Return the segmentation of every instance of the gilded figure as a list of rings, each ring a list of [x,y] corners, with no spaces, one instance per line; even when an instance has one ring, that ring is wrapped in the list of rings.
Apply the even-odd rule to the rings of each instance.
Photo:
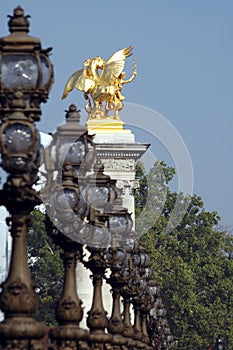
[[[135,63],[134,65],[132,74],[129,79],[126,79],[126,73],[122,70],[124,70],[126,58],[131,57],[133,48],[130,46],[114,53],[107,61],[99,56],[87,59],[83,64],[83,68],[73,73],[68,80],[65,87],[62,97],[62,99],[66,98],[69,92],[76,88],[79,90],[84,92],[84,97],[87,101],[85,108],[88,113],[90,119],[102,119],[107,118],[120,119],[117,112],[122,109],[123,105],[122,101],[126,98],[121,93],[123,85],[129,83],[134,80],[137,74]],[[109,116],[110,111],[114,112],[113,117]]]

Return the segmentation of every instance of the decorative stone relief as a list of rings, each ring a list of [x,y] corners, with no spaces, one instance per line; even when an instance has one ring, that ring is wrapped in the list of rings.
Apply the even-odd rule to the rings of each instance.
[[[117,189],[120,195],[134,195],[135,190],[139,187],[139,181],[137,180],[118,180],[116,184]]]
[[[135,161],[132,159],[102,159],[102,163],[104,166],[104,170],[107,171],[119,170],[120,171],[135,171]]]

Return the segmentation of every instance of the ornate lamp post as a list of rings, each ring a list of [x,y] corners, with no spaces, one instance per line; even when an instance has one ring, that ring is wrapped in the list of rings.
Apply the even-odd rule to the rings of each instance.
[[[59,324],[59,326],[52,328],[49,335],[52,342],[56,344],[56,349],[63,349],[67,347],[74,349],[79,348],[81,342],[87,341],[88,337],[88,331],[80,328],[79,324],[83,317],[82,301],[78,298],[76,287],[76,270],[77,260],[82,258],[82,245],[68,238],[53,227],[52,228],[51,221],[47,227],[49,235],[53,238],[54,242],[62,248],[63,252],[62,257],[64,265],[64,279],[63,292],[57,306],[56,314],[56,318]]]
[[[121,205],[121,200],[119,197],[115,202],[114,206],[112,208],[111,212],[109,213],[109,217],[108,221],[109,229],[112,234],[113,239],[112,244],[113,247],[118,247],[120,242],[121,244],[125,242],[128,235],[133,225],[133,221],[132,220],[131,215],[125,207],[124,209]]]
[[[111,205],[111,201],[115,198],[115,194],[109,176],[104,176],[102,167],[96,173],[90,176],[86,191],[87,197],[93,194],[94,202],[94,209],[91,205],[88,218],[89,220],[89,226],[87,232],[88,244],[87,248],[90,253],[90,256],[87,262],[84,262],[85,267],[89,268],[92,272],[93,288],[93,292],[92,305],[90,311],[88,311],[87,324],[90,330],[89,341],[89,348],[94,349],[109,349],[112,342],[112,335],[107,333],[106,331],[108,324],[107,312],[105,310],[103,305],[102,288],[103,281],[107,265],[106,256],[106,248],[111,242],[111,235],[107,227],[106,222],[107,217],[103,211],[103,207]],[[94,184],[94,179],[96,179],[96,184]],[[94,168],[98,170],[99,166]]]
[[[108,331],[113,335],[112,344],[116,350],[125,348],[129,343],[127,338],[123,336],[124,324],[121,314],[120,309],[120,302],[121,290],[124,284],[124,280],[122,274],[124,264],[126,256],[125,250],[119,246],[120,247],[114,247],[109,249],[108,260],[109,266],[111,270],[111,274],[107,281],[112,287],[112,311],[108,326]]]
[[[89,175],[87,178],[86,186],[84,195],[87,201],[92,204],[92,208],[105,210],[110,207],[114,200],[116,199],[117,195],[115,187],[116,180],[112,180],[108,175],[104,174],[104,168],[102,164],[94,164],[94,170],[93,174]]]
[[[0,83],[0,104],[2,124],[0,130],[2,158],[2,167],[11,174],[9,179],[14,186],[18,187],[35,181],[35,175],[37,171],[39,152],[39,138],[38,133],[34,125],[34,121],[38,121],[41,115],[40,102],[46,102],[48,94],[53,82],[53,69],[49,59],[48,54],[51,49],[43,50],[39,39],[28,35],[29,27],[28,16],[24,16],[24,12],[21,7],[17,7],[14,11],[14,16],[10,16],[9,27],[11,34],[0,39],[0,70],[1,74]]]
[[[89,349],[99,349],[103,350],[109,348],[109,345],[112,341],[112,335],[105,332],[108,325],[108,321],[107,314],[103,306],[102,290],[102,286],[104,275],[106,268],[105,249],[98,248],[92,247],[87,247],[91,254],[89,260],[85,264],[86,267],[90,269],[92,273],[93,285],[93,297],[91,309],[88,313],[87,321],[87,325],[90,329],[89,342]]]
[[[153,308],[150,310],[149,323],[149,333],[153,348],[158,349],[170,350],[174,348],[174,339],[171,333],[167,318],[166,317],[167,312],[163,304],[159,287],[156,284],[154,289],[152,286],[152,293],[155,299]]]
[[[32,347],[35,342],[44,336],[44,326],[36,322],[32,317],[38,306],[38,298],[35,292],[35,285],[31,279],[27,262],[26,240],[30,219],[29,215],[34,206],[40,202],[36,192],[31,187],[36,181],[40,155],[40,142],[39,135],[34,123],[40,119],[41,112],[40,107],[40,102],[46,102],[53,80],[53,70],[48,55],[51,49],[43,50],[39,39],[28,36],[29,26],[28,18],[21,7],[17,7],[14,11],[14,15],[10,16],[9,27],[11,34],[0,39],[0,114],[2,122],[0,128],[0,146],[2,154],[2,168],[9,174],[0,196],[1,205],[5,206],[10,213],[10,217],[7,222],[11,225],[11,234],[13,239],[11,260],[9,274],[6,280],[2,285],[2,291],[0,297],[0,306],[5,315],[5,319],[0,325],[0,337],[2,347],[28,349]]]
[[[67,265],[64,291],[58,309],[60,327],[51,332],[51,338],[55,340],[60,347],[68,345],[67,341],[74,343],[75,339],[71,338],[76,334],[76,341],[82,339],[88,340],[90,347],[100,346],[102,349],[107,344],[111,342],[112,336],[105,332],[108,322],[105,311],[103,307],[102,294],[102,282],[106,268],[105,257],[105,247],[111,242],[107,227],[104,224],[104,219],[98,209],[111,205],[110,202],[115,199],[116,194],[109,176],[103,175],[103,170],[96,165],[92,175],[86,176],[86,171],[90,168],[95,156],[94,146],[91,138],[87,133],[85,128],[79,125],[79,113],[74,105],[71,105],[66,115],[67,123],[58,127],[52,143],[46,151],[45,161],[49,185],[43,189],[43,195],[51,202],[51,213],[55,211],[55,221],[61,223],[62,235],[56,237],[56,241],[64,250],[65,256],[71,253],[72,243],[67,244],[67,239],[64,234],[73,240],[73,245],[72,256],[74,256],[77,243],[86,243],[91,254],[88,261],[84,262],[85,266],[91,270],[93,278],[93,303],[87,319],[87,323],[91,333],[88,337],[78,330],[77,326],[82,317],[82,312],[79,306],[79,312],[76,316],[76,333],[74,331],[74,320],[71,320],[67,313],[64,313],[64,302],[67,307],[68,300],[74,298],[74,267],[75,265],[73,260],[73,273],[66,277],[69,272]],[[68,289],[67,285],[73,285],[73,297],[69,296],[70,286]],[[59,173],[54,182],[54,172]],[[72,300],[77,309],[77,296],[76,301]],[[79,217],[82,220],[76,221],[75,216]],[[69,252],[66,251],[69,245]],[[90,202],[94,207],[90,207]],[[84,218],[85,222],[81,223]]]
[[[47,181],[46,185],[40,192],[42,199],[51,205],[47,207],[47,213],[52,220],[56,225],[60,231],[67,235],[75,241],[81,243],[82,237],[73,236],[80,233],[80,226],[88,211],[88,204],[85,200],[82,194],[82,187],[85,186],[86,180],[85,173],[91,166],[95,158],[95,148],[92,140],[92,136],[88,135],[86,128],[79,124],[80,118],[79,112],[74,104],[71,104],[66,112],[66,123],[57,127],[56,133],[53,136],[53,140],[49,146],[45,149],[45,166],[47,174]]]
[[[74,173],[74,178],[80,176],[83,172],[85,173],[89,167],[93,164],[95,157],[95,150],[94,145],[92,140],[93,136],[88,135],[86,127],[80,124],[80,112],[74,104],[71,104],[66,112],[66,123],[58,126],[56,132],[53,136],[53,141],[49,147],[45,151],[45,163],[46,169],[48,173],[56,171],[61,175],[62,169],[64,164],[68,163],[72,165]]]
[[[101,349],[99,350],[109,349],[112,341],[112,335],[108,334],[106,330],[108,323],[107,313],[104,308],[103,304],[102,287],[104,277],[107,265],[106,262],[106,248],[111,241],[111,236],[104,222],[104,219],[98,211],[90,209],[90,213],[89,217],[90,221],[87,232],[88,244],[87,249],[90,253],[88,261],[83,261],[85,267],[91,270],[92,275],[93,291],[92,304],[91,308],[88,312],[87,325],[90,330],[89,340],[88,341],[90,349]]]
[[[27,116],[35,120],[39,120],[40,114],[40,102],[47,102],[48,94],[53,82],[53,69],[50,61],[48,55],[52,48],[42,49],[40,39],[28,35],[29,29],[29,23],[28,19],[30,16],[25,16],[22,8],[19,5],[14,11],[14,15],[10,17],[9,24],[9,30],[11,34],[5,37],[0,38],[0,49],[1,59],[0,63],[1,77],[1,85],[0,98],[3,116],[9,115],[9,108],[14,107],[14,99],[18,100],[23,104],[22,99],[25,103],[27,108]],[[17,90],[23,93],[22,98],[16,95]]]
[[[136,272],[133,265],[133,256],[134,252],[137,247],[138,241],[133,233],[133,237],[127,237],[125,246],[126,252],[126,256],[125,265],[123,269],[122,274],[124,280],[124,284],[121,290],[121,293],[123,297],[123,317],[124,327],[123,334],[124,336],[132,339],[134,336],[134,331],[133,327],[131,323],[130,311],[131,299],[137,295],[137,289]]]
[[[86,205],[80,189],[80,185],[85,179],[85,173],[89,168],[95,157],[95,149],[92,141],[92,137],[88,135],[85,127],[79,124],[80,116],[75,105],[72,104],[66,112],[66,123],[58,127],[56,132],[53,137],[53,141],[45,151],[45,166],[47,173],[47,184],[40,193],[47,203],[46,211],[49,218],[47,227],[48,233],[53,239],[55,243],[61,247],[63,251],[62,258],[64,262],[64,267],[65,275],[62,295],[58,303],[56,315],[59,325],[50,331],[50,338],[56,345],[57,349],[63,349],[67,347],[74,349],[80,346],[80,342],[84,345],[88,338],[88,332],[80,328],[79,324],[82,319],[83,315],[82,303],[77,295],[76,284],[76,270],[77,259],[82,260],[83,253],[82,240],[84,238],[82,231],[85,233],[86,226],[83,221],[86,217],[88,213],[88,205]]]

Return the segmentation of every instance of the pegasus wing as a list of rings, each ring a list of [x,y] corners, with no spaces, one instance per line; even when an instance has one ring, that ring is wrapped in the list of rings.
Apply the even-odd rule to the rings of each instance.
[[[83,68],[73,73],[68,80],[64,89],[63,96],[62,94],[62,99],[66,98],[69,92],[73,90],[75,87],[79,90],[86,92],[88,92],[89,89],[93,88],[95,84],[93,80],[91,78],[87,77],[86,71],[87,70]]]
[[[130,46],[128,47],[118,51],[111,56],[107,61],[106,63],[101,77],[106,83],[113,84],[115,80],[120,74],[123,70],[125,65],[125,62],[126,58],[132,55],[132,50],[133,48],[134,47]]]

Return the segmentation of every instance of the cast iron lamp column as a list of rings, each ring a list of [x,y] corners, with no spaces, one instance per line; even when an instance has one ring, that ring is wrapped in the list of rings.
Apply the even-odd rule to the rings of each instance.
[[[124,281],[122,277],[122,273],[124,264],[124,261],[126,257],[126,252],[120,246],[118,247],[114,246],[108,250],[108,264],[111,270],[111,274],[107,281],[112,287],[112,313],[108,325],[108,332],[113,334],[113,338],[112,343],[114,345],[114,349],[122,349],[122,346],[126,346],[128,344],[128,340],[122,335],[124,328],[124,322],[123,322],[120,310],[120,302],[121,290],[124,284]]]
[[[140,307],[141,317],[142,339],[142,343],[143,342],[148,345],[150,344],[150,340],[147,329],[148,316],[151,308],[153,299],[151,294],[150,291],[149,282],[151,281],[149,281],[145,283],[145,287],[141,296],[141,303]]]
[[[90,330],[89,341],[89,345],[91,349],[108,349],[112,341],[112,335],[105,332],[108,325],[107,313],[104,309],[103,305],[102,290],[102,286],[106,265],[105,253],[105,249],[103,249],[92,247],[87,247],[91,254],[89,260],[85,264],[86,267],[90,269],[92,273],[93,285],[93,297],[92,306],[88,314],[87,321],[87,325]]]
[[[107,281],[112,287],[112,312],[111,316],[109,320],[108,329],[109,333],[113,334],[113,339],[112,343],[116,349],[120,349],[128,344],[128,339],[125,337],[123,337],[124,325],[120,310],[120,302],[121,292],[124,285],[125,281],[123,274],[124,270],[126,257],[127,255],[124,246],[128,234],[132,227],[133,223],[130,215],[127,209],[121,206],[121,199],[117,198],[114,203],[111,210],[108,214],[108,226],[112,236],[111,246],[108,250],[108,266],[111,270],[111,274]]]
[[[134,336],[134,330],[131,321],[130,312],[131,298],[137,296],[137,283],[135,278],[135,270],[133,264],[133,255],[136,248],[137,250],[137,244],[138,242],[134,234],[132,237],[127,237],[125,246],[126,252],[126,256],[125,265],[123,269],[122,274],[124,282],[121,292],[123,299],[123,318],[124,326],[123,335],[129,339],[131,339],[131,343],[134,347],[137,342],[132,340]]]
[[[28,16],[24,16],[24,10],[18,6],[14,11],[14,15],[10,16],[9,27],[11,34],[0,39],[0,113],[1,117],[0,138],[0,145],[2,156],[2,168],[9,174],[7,180],[0,194],[0,204],[5,206],[10,213],[10,217],[7,221],[11,226],[11,234],[13,239],[11,260],[9,274],[5,282],[1,285],[0,306],[5,315],[5,319],[0,325],[0,340],[2,349],[31,349],[44,335],[46,327],[36,321],[31,317],[38,307],[38,297],[35,291],[35,285],[31,279],[27,261],[27,252],[26,245],[28,229],[30,222],[29,214],[40,201],[32,186],[36,182],[40,156],[40,143],[39,134],[33,122],[39,121],[41,113],[40,102],[46,102],[53,79],[53,70],[47,53],[52,49],[42,50],[40,40],[28,35],[29,27]]]
[[[58,217],[62,222],[62,233],[53,225],[47,215],[47,232],[52,238],[55,244],[59,245],[63,251],[62,257],[64,265],[64,278],[63,291],[56,310],[56,318],[59,324],[59,326],[52,328],[49,335],[52,342],[56,344],[56,349],[63,349],[67,347],[76,350],[80,345],[80,341],[87,340],[88,332],[80,328],[79,324],[83,317],[82,301],[78,298],[76,287],[76,270],[77,260],[82,258],[82,245],[69,237],[75,237],[75,233],[69,220],[69,211],[72,213],[79,209],[79,190],[78,185],[73,183],[73,170],[71,165],[67,164],[63,166],[63,191],[59,190],[54,192],[54,210],[63,212]],[[62,203],[65,199],[70,204],[70,208],[62,208]]]
[[[109,245],[112,244],[112,234],[110,226],[108,224],[109,214],[107,213],[110,209],[114,200],[116,199],[116,191],[114,187],[115,181],[112,181],[109,176],[104,174],[103,165],[97,164],[94,167],[94,173],[87,178],[87,185],[84,191],[84,195],[86,199],[91,205],[88,217],[90,224],[86,235],[87,239],[87,248],[90,253],[89,260],[83,264],[91,270],[93,282],[93,298],[91,310],[88,312],[87,325],[90,329],[89,344],[92,349],[105,349],[114,344],[113,337],[111,334],[106,333],[109,323],[106,312],[103,307],[102,290],[102,285],[108,263],[106,257],[106,250]]]
[[[109,348],[112,341],[112,335],[106,333],[108,322],[107,313],[104,308],[103,304],[102,287],[107,265],[106,256],[106,248],[111,242],[111,235],[107,228],[106,223],[107,218],[104,213],[104,209],[110,206],[116,195],[116,191],[114,188],[115,181],[112,181],[109,176],[104,174],[103,166],[99,164],[95,164],[94,169],[94,173],[87,177],[87,185],[83,192],[87,202],[91,204],[88,217],[89,223],[88,229],[86,231],[87,245],[87,249],[90,253],[90,256],[87,262],[83,261],[85,267],[91,270],[92,274],[93,292],[93,296],[91,309],[88,312],[87,325],[90,330],[89,341],[89,347],[92,349],[105,349]]]
[[[82,303],[77,295],[76,284],[76,269],[77,259],[82,260],[83,253],[82,240],[86,236],[81,233],[85,228],[84,220],[88,212],[88,207],[85,203],[80,188],[80,182],[85,181],[85,172],[90,168],[91,164],[95,157],[95,149],[92,141],[92,137],[88,135],[85,127],[79,124],[80,119],[80,115],[75,105],[72,104],[66,112],[66,123],[58,127],[51,143],[45,151],[45,166],[47,173],[47,185],[42,189],[41,194],[47,203],[46,209],[48,221],[47,229],[49,235],[53,238],[54,242],[62,248],[63,252],[62,256],[64,263],[65,276],[62,295],[58,303],[56,313],[56,317],[59,325],[50,331],[50,338],[56,345],[57,349],[65,349],[63,348],[75,349],[83,347],[87,347],[88,332],[80,328],[79,324],[82,319],[83,315]]]
[[[100,217],[95,216],[90,223],[89,230],[89,245],[87,249],[90,253],[89,261],[83,261],[85,267],[91,270],[92,274],[93,288],[92,306],[89,312],[88,310],[87,325],[90,331],[88,342],[90,349],[100,349],[98,350],[110,349],[110,345],[112,342],[112,335],[105,332],[108,325],[107,313],[105,310],[103,305],[102,288],[103,281],[107,265],[106,260],[106,248],[111,241],[109,232]]]
[[[164,307],[161,296],[160,290],[158,286],[156,286],[155,295],[156,299],[155,300],[154,305],[150,312],[149,321],[149,332],[151,341],[153,348],[160,350],[162,349],[165,350],[169,350],[174,348],[174,339],[171,333],[166,316],[166,310]]]
[[[86,185],[86,173],[91,167],[95,159],[95,148],[92,140],[92,136],[88,135],[86,127],[80,125],[80,112],[74,104],[71,104],[66,112],[66,123],[58,126],[56,132],[53,136],[53,139],[49,146],[45,149],[44,156],[47,181],[45,187],[39,192],[43,201],[49,204],[46,209],[47,214],[58,229],[72,240],[81,243],[86,243],[85,236],[82,232],[81,226],[89,211],[89,206],[83,195],[83,189]],[[72,174],[67,177],[64,182],[64,171],[67,167],[71,168]],[[71,186],[76,186],[76,194],[69,190]],[[69,182],[69,186],[65,186]],[[60,193],[58,196],[53,194],[57,194]]]
[[[138,291],[137,304],[139,305],[140,313],[141,324],[142,338],[141,337],[142,342],[148,345],[150,341],[147,331],[147,317],[151,307],[151,299],[152,299],[149,288],[148,283],[151,276],[150,258],[148,252],[147,254],[146,250],[141,247],[140,246],[138,255],[140,258],[140,264],[137,266],[139,267],[140,283]]]
[[[129,349],[139,349],[142,345],[139,341],[133,339],[135,335],[134,330],[131,324],[130,315],[130,304],[131,298],[137,296],[138,285],[135,276],[136,271],[133,265],[133,254],[137,245],[137,240],[134,234],[132,238],[132,232],[129,232],[131,227],[131,222],[129,214],[118,205],[114,207],[112,221],[110,214],[109,221],[109,225],[112,229],[114,235],[113,240],[113,247],[109,249],[108,256],[108,264],[112,272],[111,276],[108,280],[112,287],[113,299],[113,303],[112,314],[110,319],[108,328],[109,332],[113,334],[113,342],[114,348],[124,348],[125,346]],[[123,303],[124,307],[123,312],[123,320],[120,311],[119,298],[120,294],[123,298]],[[121,208],[116,216],[116,207]],[[124,227],[120,227],[122,223]]]
[[[135,273],[134,277],[136,281],[135,285],[137,294],[132,298],[132,302],[134,309],[134,338],[139,341],[141,342],[143,334],[142,333],[141,323],[140,314],[140,303],[141,301],[139,295],[141,283],[141,276],[140,272],[141,266],[141,248],[143,247],[138,247],[133,256],[133,264],[135,269]]]
[[[134,331],[135,335],[134,336],[137,341],[138,339],[138,348],[143,349],[149,349],[149,340],[146,327],[147,319],[146,321],[147,315],[147,310],[143,307],[147,302],[147,274],[146,270],[149,266],[149,255],[145,251],[145,249],[139,246],[134,255],[134,264],[136,271],[135,275],[137,282],[137,295],[133,297],[132,302],[134,309]],[[148,276],[151,274],[149,272]]]

